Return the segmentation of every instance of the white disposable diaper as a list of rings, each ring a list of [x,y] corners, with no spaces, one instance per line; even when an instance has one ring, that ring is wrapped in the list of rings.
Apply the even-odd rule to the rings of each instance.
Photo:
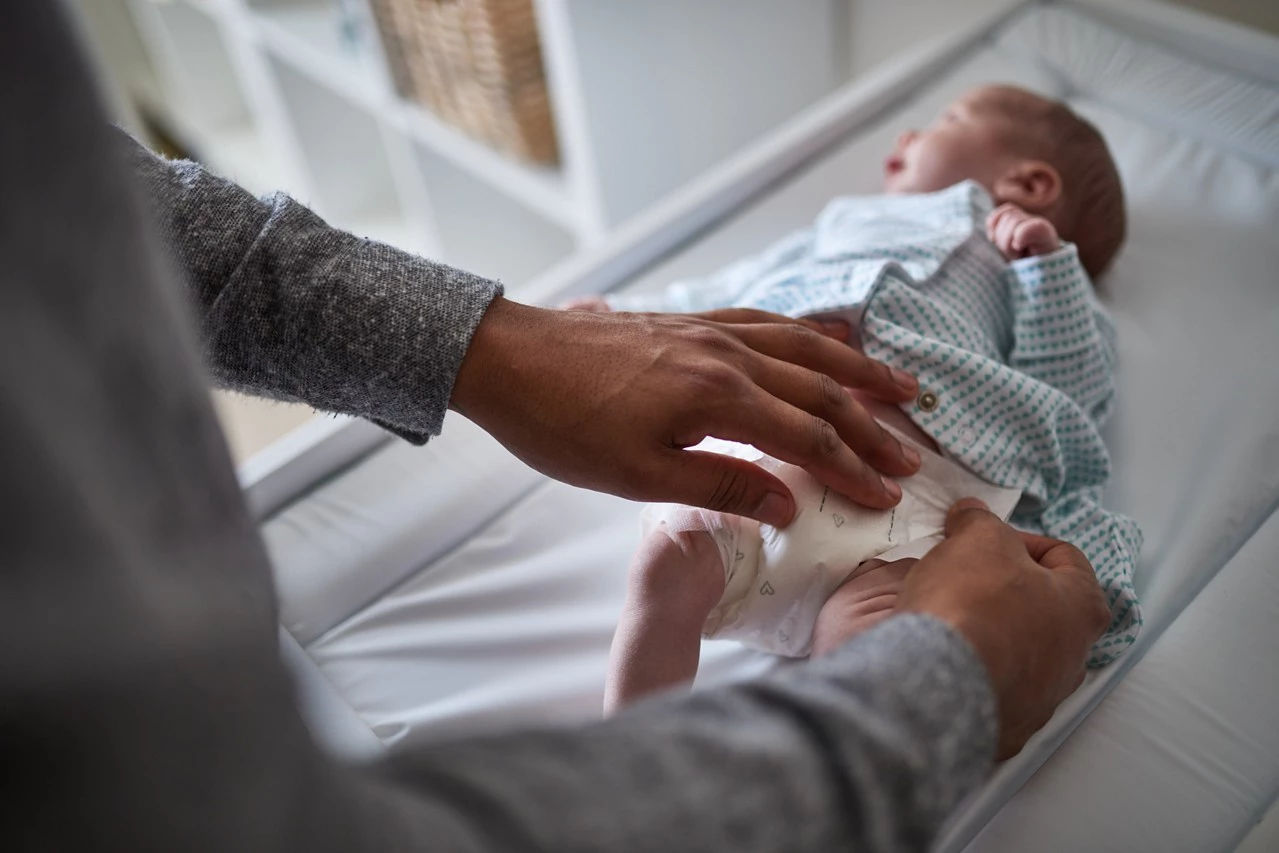
[[[703,511],[691,513],[689,508],[670,504],[650,505],[642,515],[645,533],[662,524],[708,530],[716,541],[725,573],[726,589],[704,623],[704,637],[736,640],[746,645],[780,655],[799,657],[809,654],[814,623],[823,603],[860,563],[875,556],[888,561],[923,555],[942,538],[947,510],[957,499],[970,496],[982,499],[993,512],[1006,520],[1020,497],[1020,491],[991,485],[959,465],[885,427],[920,452],[922,463],[919,473],[898,481],[904,493],[898,506],[888,510],[869,509],[855,504],[822,485],[802,468],[779,461],[749,446],[709,439],[698,448],[733,455],[761,464],[785,482],[795,496],[796,514],[785,530],[740,517]]]

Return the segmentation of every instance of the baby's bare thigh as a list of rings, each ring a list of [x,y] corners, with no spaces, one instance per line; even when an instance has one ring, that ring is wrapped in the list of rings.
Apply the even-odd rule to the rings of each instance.
[[[702,530],[690,530],[669,534],[661,529],[650,532],[644,539],[631,564],[629,579],[632,597],[641,600],[648,606],[672,612],[700,614],[703,620],[723,594],[725,583],[723,562],[712,534]]]

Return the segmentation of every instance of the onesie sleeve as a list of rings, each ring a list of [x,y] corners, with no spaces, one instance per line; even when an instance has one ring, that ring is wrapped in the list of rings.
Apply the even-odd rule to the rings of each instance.
[[[1115,389],[1113,379],[1116,362],[1113,325],[1095,296],[1093,285],[1079,260],[1076,246],[1068,243],[1052,254],[1014,260],[1010,265],[1011,301],[1014,313],[1013,344],[1009,359],[1010,366],[1063,392],[1084,409],[1095,422],[1102,425],[1112,413]]]
[[[1051,435],[1062,466],[1044,481],[1053,485],[1042,492],[1044,501],[1037,511],[1012,518],[1015,524],[1070,542],[1085,552],[1096,571],[1112,613],[1112,622],[1104,636],[1094,645],[1089,666],[1108,664],[1133,643],[1143,621],[1133,582],[1143,537],[1136,522],[1103,506],[1103,487],[1109,476],[1110,459],[1098,430],[1114,409],[1116,353],[1114,327],[1100,303],[1071,243],[1052,254],[1015,260],[1010,266],[1014,315],[1014,339],[1008,365],[1070,398],[1050,407],[1053,411]]]
[[[282,193],[260,199],[192,162],[160,159],[122,132],[116,132],[158,228],[189,287],[208,367],[218,385],[256,395],[309,404],[319,409],[369,418],[417,444],[439,433],[457,373],[473,333],[492,299],[502,291],[498,283],[332,228],[310,210]]]
[[[740,305],[747,292],[773,275],[811,256],[815,239],[811,228],[791,233],[762,252],[729,265],[705,277],[676,281],[660,291],[644,293],[621,293],[606,296],[606,301],[613,310],[655,312],[696,313]]]

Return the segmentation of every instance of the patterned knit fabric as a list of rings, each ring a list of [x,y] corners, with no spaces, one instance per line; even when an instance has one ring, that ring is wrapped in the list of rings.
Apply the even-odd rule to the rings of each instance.
[[[617,296],[609,300],[613,307],[630,310],[702,311],[734,304],[795,316],[841,317],[856,324],[866,355],[915,373],[921,383],[921,394],[904,410],[947,453],[991,483],[1022,490],[1023,497],[1011,519],[1018,527],[1069,541],[1087,554],[1105,591],[1114,620],[1088,660],[1093,667],[1112,662],[1135,638],[1142,621],[1132,581],[1143,536],[1133,520],[1102,508],[1101,499],[1111,463],[1099,430],[1113,408],[1114,331],[1071,244],[1049,255],[1006,262],[985,235],[984,221],[993,204],[983,187],[968,181],[931,194],[840,198],[828,205],[813,227],[788,236],[759,255],[732,265],[704,280],[676,283],[662,295]]]

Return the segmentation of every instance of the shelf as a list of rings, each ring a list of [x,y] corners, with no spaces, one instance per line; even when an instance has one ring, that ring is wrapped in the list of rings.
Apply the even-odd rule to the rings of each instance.
[[[171,115],[169,120],[177,126],[173,128],[183,144],[196,158],[213,172],[235,182],[256,195],[260,195],[285,188],[281,183],[282,170],[274,153],[266,144],[254,127],[247,123],[212,128],[195,126],[184,123],[180,118]]]
[[[576,230],[579,222],[562,175],[558,169],[530,165],[513,160],[474,140],[443,122],[425,109],[399,100],[397,122],[412,137],[480,180],[511,196],[565,228]]]
[[[281,161],[259,133],[236,73],[221,14],[222,7],[209,0],[186,0],[182,3],[158,3],[138,2],[146,16],[141,20],[152,37],[163,79],[135,74],[131,82],[131,94],[137,104],[154,120],[159,122],[188,153],[218,173],[257,193],[281,188]]]
[[[268,48],[280,58],[308,76],[351,99],[375,109],[386,110],[392,99],[385,74],[378,68],[379,58],[372,54],[368,46],[343,38],[340,14],[334,3],[320,5],[299,4],[254,8],[251,16]],[[376,37],[371,33],[364,33],[364,39]]]
[[[439,242],[437,259],[479,275],[503,281],[516,296],[525,283],[571,253],[576,245],[575,235],[549,221],[508,194],[501,193],[439,155],[437,150],[428,146],[414,145],[414,155],[431,197],[435,232]]]
[[[296,129],[298,151],[307,164],[315,199],[299,199],[314,206],[323,217],[336,226],[415,252],[428,247],[425,232],[406,211],[396,185],[404,178],[392,165],[384,141],[385,128],[377,115],[364,104],[350,100],[277,58],[274,70],[292,126]]]
[[[253,8],[250,16],[270,53],[296,71],[378,116],[384,122],[420,143],[431,148],[458,167],[562,227],[576,233],[580,224],[574,201],[559,169],[527,164],[511,159],[439,120],[425,108],[408,102],[392,91],[388,74],[380,67],[381,55],[369,41],[378,37],[375,32],[362,33],[363,44],[342,38],[340,11],[331,2],[320,5],[305,3]]]

